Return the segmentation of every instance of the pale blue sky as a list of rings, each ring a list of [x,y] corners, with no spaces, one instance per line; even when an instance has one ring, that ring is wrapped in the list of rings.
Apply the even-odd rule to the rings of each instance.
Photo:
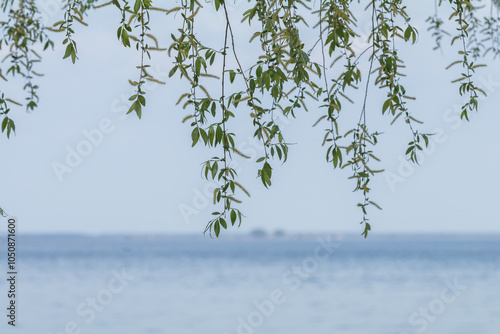
[[[2,186],[0,204],[8,213],[19,217],[21,232],[53,233],[66,232],[102,233],[201,233],[214,208],[208,195],[213,187],[200,177],[200,163],[215,154],[208,148],[191,148],[190,127],[180,121],[189,113],[174,104],[187,85],[166,77],[172,63],[166,54],[154,53],[152,65],[158,77],[167,81],[167,86],[148,86],[148,104],[141,121],[131,115],[124,117],[131,88],[126,80],[135,78],[139,55],[120,46],[115,33],[121,17],[110,8],[91,13],[88,27],[77,26],[75,38],[79,49],[79,59],[75,65],[63,59],[62,35],[53,36],[57,46],[55,52],[46,52],[39,70],[47,75],[40,79],[40,107],[30,114],[18,109],[12,115],[16,122],[17,134],[8,141],[4,138],[0,139]],[[423,155],[421,166],[414,166],[404,161],[404,152],[411,133],[401,121],[390,127],[391,117],[380,117],[380,102],[385,93],[372,87],[369,96],[368,122],[371,128],[385,132],[375,150],[382,161],[377,167],[388,171],[373,180],[371,198],[385,209],[370,214],[374,233],[391,232],[500,232],[497,210],[500,185],[494,170],[500,163],[495,136],[500,119],[498,108],[500,101],[500,65],[488,57],[488,69],[478,72],[477,83],[490,94],[480,102],[480,113],[471,115],[471,123],[458,121],[458,107],[462,102],[456,85],[448,83],[460,73],[443,70],[457,56],[452,50],[443,55],[434,51],[424,24],[426,8],[415,10],[414,22],[422,35],[416,47],[401,49],[401,55],[407,62],[405,85],[409,93],[418,99],[409,105],[414,116],[426,122],[420,129],[424,132],[435,132],[430,149]],[[308,113],[281,123],[287,140],[298,144],[291,146],[289,160],[285,165],[274,164],[273,186],[267,191],[256,177],[257,165],[238,159],[241,181],[253,194],[240,206],[246,217],[240,231],[262,228],[267,230],[361,232],[360,213],[356,206],[361,194],[352,193],[353,183],[347,180],[348,171],[333,170],[325,161],[325,149],[321,147],[323,126],[311,127],[324,110],[312,108]],[[229,125],[238,135],[237,146],[252,156],[262,153],[252,140],[253,129],[249,117],[243,115],[242,120]],[[54,163],[64,163],[70,150],[90,151],[81,161],[74,160],[72,171],[58,176],[54,171]],[[166,19],[161,15],[152,18],[154,24],[164,30],[157,36],[164,47],[170,43],[169,34],[176,27],[172,17]],[[197,24],[204,29],[199,35],[219,34],[224,25],[220,14],[213,14]],[[247,42],[251,33],[245,25],[237,29],[237,42],[243,61],[251,58],[252,47]],[[346,105],[345,120],[357,119],[360,109],[359,103],[352,106]],[[232,4],[230,10],[237,26],[238,4]],[[94,133],[94,144],[87,146],[85,133]],[[19,89],[19,82],[11,81],[7,90]],[[99,128],[106,131],[101,138],[92,131]],[[350,95],[356,101],[360,101],[361,94]]]

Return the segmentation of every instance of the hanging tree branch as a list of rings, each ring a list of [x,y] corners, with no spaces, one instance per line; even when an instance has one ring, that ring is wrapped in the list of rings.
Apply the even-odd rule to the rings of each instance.
[[[418,154],[429,142],[429,135],[420,131],[421,123],[410,111],[410,98],[405,89],[404,63],[399,50],[405,44],[416,44],[419,36],[406,9],[407,0],[370,0],[365,9],[370,16],[368,46],[359,51],[352,45],[364,38],[364,32],[356,25],[363,5],[351,0],[255,0],[242,10],[242,22],[256,30],[250,39],[249,57],[243,57],[235,42],[238,31],[232,23],[225,0],[210,0],[202,4],[197,0],[182,0],[173,9],[154,7],[151,0],[114,0],[95,6],[95,0],[65,0],[63,18],[48,29],[42,25],[36,0],[6,1],[1,2],[0,49],[6,52],[9,66],[6,71],[0,66],[0,81],[23,77],[27,110],[33,110],[38,104],[35,64],[42,60],[37,47],[44,50],[54,45],[47,35],[47,31],[60,32],[65,49],[64,58],[70,58],[73,63],[78,59],[77,46],[74,37],[75,22],[85,25],[84,18],[90,10],[111,6],[119,11],[121,19],[116,32],[119,43],[128,48],[134,43],[139,56],[137,81],[129,80],[133,88],[128,112],[143,117],[146,104],[146,81],[161,83],[148,72],[153,51],[165,51],[151,31],[151,21],[154,15],[167,15],[169,25],[178,24],[169,35],[172,40],[165,53],[173,64],[168,77],[178,77],[188,87],[176,103],[191,112],[182,120],[190,124],[192,146],[203,145],[216,155],[202,163],[202,176],[219,184],[214,191],[213,203],[219,207],[206,226],[205,232],[217,236],[230,224],[240,226],[243,215],[237,205],[241,202],[236,193],[250,194],[238,181],[233,156],[250,158],[235,147],[236,129],[231,120],[240,114],[251,114],[254,135],[264,151],[257,158],[257,175],[264,186],[269,187],[275,172],[272,165],[275,158],[283,163],[287,161],[290,144],[284,139],[283,126],[278,125],[278,116],[293,118],[301,111],[318,110],[322,113],[315,125],[326,122],[322,144],[326,146],[326,161],[335,168],[351,168],[355,189],[363,194],[362,200],[357,204],[362,211],[363,236],[367,236],[372,227],[368,214],[370,206],[381,207],[370,199],[370,182],[374,175],[382,171],[371,167],[380,160],[372,152],[381,133],[371,131],[375,117],[390,113],[393,123],[402,119],[412,134],[406,152],[407,159],[418,164]],[[475,74],[482,65],[474,63],[482,56],[500,54],[499,0],[492,0],[489,16],[479,19],[479,9],[472,0],[435,0],[434,13],[428,18],[430,35],[435,41],[435,47],[444,53],[448,34],[443,28],[446,23],[438,15],[438,7],[447,4],[452,13],[449,19],[457,28],[450,42],[459,48],[459,59],[449,66],[461,65],[462,73],[454,82],[459,83],[459,94],[466,98],[460,117],[469,120],[470,112],[478,110],[479,94],[486,94],[475,83]],[[2,87],[0,94],[1,129],[8,137],[16,131],[11,110],[21,104],[6,96],[11,92]],[[210,24],[221,33],[212,35],[209,47],[198,34],[201,15],[215,15],[215,11],[223,14],[223,25]],[[368,105],[368,97],[376,94],[372,86],[379,88],[385,99],[380,106]],[[349,108],[361,110],[359,120],[350,124],[345,112]],[[360,100],[349,97],[361,82],[365,85]],[[317,23],[310,28],[305,18],[316,17]]]

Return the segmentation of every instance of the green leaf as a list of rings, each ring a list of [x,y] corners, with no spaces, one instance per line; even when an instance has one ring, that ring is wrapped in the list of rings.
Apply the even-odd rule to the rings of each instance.
[[[175,73],[178,67],[178,65],[176,65],[170,70],[169,75],[169,77],[172,77]]]
[[[192,147],[194,147],[197,143],[199,139],[200,135],[199,129],[198,128],[194,128],[191,135],[192,139]]]
[[[221,143],[222,139],[223,133],[222,127],[219,125],[218,124],[216,131],[215,143],[218,144],[216,143]]]
[[[368,234],[368,233],[371,229],[371,227],[369,223],[365,223],[365,229],[363,233],[361,234],[365,236],[363,237],[366,238]]]
[[[265,173],[261,171],[261,179],[263,183],[266,188],[271,185],[271,181],[268,175]]]
[[[11,131],[14,131],[15,133],[15,127],[14,123],[10,118],[9,121],[7,125],[7,138],[10,138]]]
[[[410,38],[412,34],[412,30],[411,26],[408,26],[405,31],[404,36],[404,37],[407,42]]]
[[[141,119],[142,113],[142,108],[141,104],[136,101],[135,104],[135,110],[137,115],[139,119]]]
[[[9,118],[7,117],[5,117],[2,122],[2,132],[4,132],[6,128],[9,121]]]
[[[392,101],[393,100],[389,99],[385,101],[382,108],[382,113],[384,114],[386,110],[390,107]]]
[[[423,137],[425,142],[425,146],[428,147],[429,141],[428,136],[424,134],[421,136]]]
[[[207,144],[208,140],[208,137],[206,131],[203,129],[199,128],[200,134],[205,144]]]
[[[224,218],[220,218],[219,221],[221,226],[225,229],[227,229],[227,224]]]
[[[208,138],[211,145],[215,144],[214,143],[215,132],[212,126],[209,129],[208,134]]]
[[[65,59],[71,56],[73,64],[75,62],[76,53],[74,49],[73,43],[69,43],[66,48],[65,53],[63,57],[63,59]]]
[[[201,64],[202,66],[201,59],[203,58],[199,57],[198,57],[195,62],[195,71],[196,75],[198,75],[199,77],[201,70]]]
[[[146,101],[144,96],[142,95],[138,95],[137,98],[140,104],[142,104],[142,106],[145,106],[146,105]]]
[[[262,170],[264,173],[268,175],[269,179],[271,178],[272,174],[272,169],[270,165],[266,162],[263,167]]]
[[[140,0],[136,0],[135,4],[134,5],[134,12],[137,14],[139,11],[141,7],[142,1]]]
[[[210,161],[208,161],[205,166],[205,177],[208,181],[208,173],[210,169],[211,171],[211,168]],[[215,194],[214,197],[215,199]],[[214,201],[215,203],[215,200]]]
[[[230,216],[231,220],[231,224],[234,226],[235,223],[237,218],[237,215],[235,210],[232,210]]]
[[[368,202],[380,210],[382,210],[382,209],[379,205],[372,201],[368,201]]]
[[[215,179],[218,169],[218,165],[217,161],[215,161],[212,166],[212,179]]]
[[[279,146],[276,146],[276,151],[278,155],[280,161],[282,158],[282,152]]]
[[[218,237],[220,233],[220,226],[219,222],[215,222],[213,226],[213,227],[216,237]]]
[[[128,114],[135,110],[135,106],[137,102],[136,100],[134,103],[133,102],[126,114]]]

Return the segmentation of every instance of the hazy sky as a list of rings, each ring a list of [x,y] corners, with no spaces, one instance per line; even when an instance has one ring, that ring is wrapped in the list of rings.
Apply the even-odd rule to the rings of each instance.
[[[41,233],[68,232],[103,233],[201,233],[214,208],[211,202],[212,185],[201,178],[201,162],[216,154],[208,148],[191,148],[190,126],[180,122],[189,112],[174,104],[188,86],[177,79],[167,79],[172,64],[166,53],[153,54],[152,67],[158,78],[167,80],[166,86],[150,85],[147,89],[148,104],[141,121],[134,115],[124,116],[132,89],[126,80],[137,78],[138,52],[120,46],[115,33],[120,21],[120,14],[112,8],[92,12],[88,19],[89,27],[77,26],[75,37],[79,51],[77,64],[63,59],[62,34],[53,36],[57,46],[55,51],[46,52],[38,70],[46,75],[39,80],[41,102],[31,115],[18,108],[12,113],[18,133],[9,140],[0,139],[2,186],[0,206],[10,214],[19,217],[20,231]],[[381,117],[380,102],[385,93],[372,87],[369,96],[368,125],[384,133],[375,151],[382,161],[376,168],[387,170],[373,180],[371,199],[383,207],[383,211],[370,211],[373,233],[392,232],[500,232],[497,210],[500,190],[496,169],[500,162],[495,135],[498,131],[500,95],[500,65],[488,57],[489,68],[478,72],[477,84],[488,92],[488,97],[481,100],[479,113],[470,115],[471,123],[459,121],[459,105],[464,101],[458,95],[458,86],[448,83],[459,76],[459,69],[444,71],[445,67],[457,57],[455,51],[434,52],[424,22],[433,5],[429,3],[428,7],[417,10],[413,22],[419,29],[421,36],[417,46],[401,49],[401,55],[407,62],[405,85],[410,95],[418,97],[410,106],[413,115],[426,123],[420,127],[422,132],[435,132],[430,148],[422,155],[420,167],[406,162],[404,153],[412,135],[402,121],[390,126],[391,116]],[[362,232],[360,211],[356,206],[362,194],[352,193],[354,183],[346,179],[350,171],[333,170],[325,161],[325,148],[321,146],[324,126],[311,127],[325,110],[311,107],[309,113],[299,112],[297,118],[280,122],[287,141],[297,144],[290,147],[289,160],[283,165],[274,162],[273,186],[267,191],[256,177],[257,164],[236,159],[242,182],[251,192],[252,198],[245,198],[241,208],[246,216],[240,231],[262,228],[268,230]],[[237,146],[256,159],[262,152],[252,139],[253,129],[246,110],[240,109],[242,120],[228,125],[237,135]],[[201,36],[218,35],[212,42],[221,47],[222,18],[216,13],[199,24]],[[167,46],[178,21],[156,14],[151,21],[162,30],[157,34],[163,47]],[[244,60],[251,60],[250,51],[258,46],[247,42],[252,32],[244,25],[237,29],[237,45]],[[360,104],[346,105],[345,121],[359,117]],[[1,87],[11,92],[23,86],[21,82],[11,81]],[[235,26],[239,23],[238,3],[231,3]],[[363,48],[366,35],[362,34],[355,47]],[[56,173],[54,167],[67,165],[64,173]],[[55,22],[60,14],[52,15],[50,5],[46,11]],[[357,93],[350,96],[359,103],[362,94]],[[76,158],[74,151],[84,152],[85,156]],[[366,24],[361,20],[359,24],[361,33]],[[369,65],[365,62],[360,65],[366,71]]]

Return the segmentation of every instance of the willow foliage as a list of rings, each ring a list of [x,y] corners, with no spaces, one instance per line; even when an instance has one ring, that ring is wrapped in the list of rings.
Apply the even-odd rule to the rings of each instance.
[[[23,77],[26,100],[22,103],[11,99],[0,89],[1,130],[9,137],[16,130],[11,110],[23,105],[30,111],[36,108],[38,101],[36,63],[41,61],[40,51],[55,47],[49,32],[64,34],[65,57],[74,63],[79,59],[75,26],[86,25],[85,18],[92,10],[111,5],[120,13],[121,21],[117,22],[116,35],[122,46],[136,49],[138,53],[137,77],[129,81],[136,91],[130,98],[129,113],[135,113],[140,119],[146,104],[146,93],[142,86],[148,81],[163,83],[148,72],[152,51],[164,51],[173,64],[169,76],[182,78],[191,87],[178,99],[178,104],[190,112],[183,120],[191,129],[192,145],[204,145],[213,152],[213,157],[202,164],[202,173],[206,179],[218,182],[212,198],[217,208],[204,231],[219,236],[222,229],[241,224],[243,215],[237,206],[249,193],[238,181],[238,176],[232,164],[234,155],[249,158],[235,147],[236,130],[231,123],[237,114],[246,113],[250,115],[257,138],[265,153],[254,162],[258,165],[257,176],[266,188],[272,185],[273,165],[287,160],[290,145],[276,120],[276,115],[293,118],[299,112],[306,111],[309,100],[319,101],[322,115],[316,123],[326,125],[323,142],[327,162],[334,168],[350,168],[355,191],[360,192],[362,235],[367,236],[371,228],[368,217],[369,208],[381,209],[370,197],[370,182],[375,174],[383,172],[372,167],[377,158],[374,151],[380,133],[371,128],[366,119],[367,105],[365,100],[375,85],[377,94],[384,96],[384,102],[376,108],[379,114],[392,117],[392,123],[401,120],[408,128],[407,158],[417,164],[417,153],[427,144],[431,135],[419,131],[420,121],[413,117],[406,103],[412,98],[405,88],[404,63],[397,50],[403,44],[415,44],[419,35],[408,14],[404,0],[377,0],[363,1],[341,0],[250,0],[239,5],[245,9],[242,17],[230,17],[226,0],[178,0],[174,8],[155,7],[151,0],[115,0],[105,3],[89,0],[64,0],[64,15],[50,27],[43,26],[36,0],[3,0],[1,4],[0,37],[0,50],[7,54],[0,68],[0,78],[5,81],[15,77]],[[482,57],[497,57],[500,53],[500,1],[436,0],[436,11],[427,18],[428,28],[435,40],[435,50],[458,44],[456,60],[448,67],[456,73],[458,94],[467,98],[461,109],[461,117],[468,120],[469,113],[477,110],[479,96],[486,93],[475,84],[474,73],[482,65],[475,62]],[[223,15],[223,33],[219,37],[222,47],[212,47],[198,36],[204,27],[198,23],[199,16],[214,9]],[[235,46],[234,25],[246,25],[254,32],[249,42],[258,47],[260,55],[257,61],[250,64],[242,62],[242,51]],[[359,88],[364,91],[364,100],[359,112],[359,120],[353,124],[344,124],[341,116],[351,91]],[[360,51],[353,48],[353,42],[361,36],[353,6],[363,6],[370,17],[370,31],[366,49]],[[151,20],[166,20],[164,15],[181,17],[181,24],[175,28],[169,25],[171,41],[158,41],[151,29]],[[453,32],[443,30],[444,20],[437,14],[438,7],[447,7],[453,15],[445,19],[454,26]],[[305,29],[314,29],[316,39],[307,43],[302,38]],[[489,15],[480,18],[478,9],[490,5]],[[321,56],[319,63],[312,60],[311,53],[319,48]],[[341,133],[339,123],[350,130]],[[218,93],[213,96],[214,86],[218,86]],[[163,49],[159,43],[171,43]]]

